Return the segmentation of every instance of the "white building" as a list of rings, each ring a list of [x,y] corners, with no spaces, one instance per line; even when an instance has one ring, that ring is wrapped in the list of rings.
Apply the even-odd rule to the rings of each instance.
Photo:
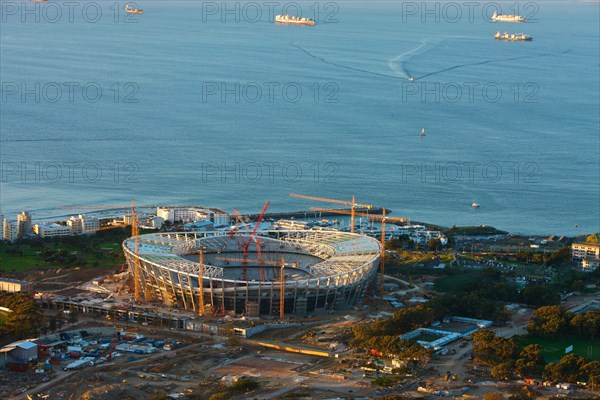
[[[145,220],[144,224],[140,226],[147,229],[161,229],[163,225],[164,221],[164,219],[160,217],[152,217],[154,218],[149,218],[146,222]]]
[[[571,247],[572,247],[572,259],[575,261],[582,261],[585,259],[600,259],[600,244],[594,243],[573,243]]]
[[[74,234],[90,233],[94,232],[99,229],[100,225],[99,219],[94,217],[90,217],[80,214],[76,217],[72,215],[67,222],[67,226],[71,229],[71,233]]]
[[[171,223],[179,221],[185,223],[206,220],[212,221],[215,226],[224,226],[229,224],[229,213],[222,210],[211,208],[206,208],[191,206],[183,206],[179,207],[158,207],[156,215],[166,221],[170,221]]]
[[[582,267],[584,271],[592,271],[600,267],[600,259],[596,258],[586,258],[581,261],[581,267]]]
[[[17,226],[18,238],[22,238],[32,233],[32,225],[31,216],[28,211],[23,211],[17,215]]]
[[[3,235],[2,236],[3,240],[12,241],[10,242],[17,240],[19,236],[18,235],[18,225],[16,222],[12,222],[7,219],[4,219],[2,226],[3,230],[2,231]]]
[[[51,237],[68,236],[73,234],[69,226],[61,225],[54,223],[48,224],[34,224],[34,231],[39,237],[43,238],[47,237]]]

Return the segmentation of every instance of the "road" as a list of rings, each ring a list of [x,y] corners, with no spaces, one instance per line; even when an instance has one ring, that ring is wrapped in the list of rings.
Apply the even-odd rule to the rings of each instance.
[[[405,281],[395,277],[388,275],[384,275],[385,280],[390,280],[399,282],[405,286],[408,287],[413,286],[413,288],[406,289],[389,292],[389,294],[397,294],[404,295],[409,292],[416,291],[420,291],[421,289],[422,288],[418,286]]]

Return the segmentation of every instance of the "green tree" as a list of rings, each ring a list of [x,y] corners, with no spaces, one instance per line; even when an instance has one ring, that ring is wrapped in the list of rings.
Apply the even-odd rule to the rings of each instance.
[[[600,383],[600,361],[592,361],[582,366],[582,371],[586,379],[588,384],[592,391],[599,387]]]
[[[544,359],[541,353],[542,347],[538,344],[530,344],[522,350],[515,364],[515,372],[524,378],[541,376],[544,365]]]
[[[564,264],[570,262],[571,258],[571,250],[570,246],[565,246],[549,254],[547,259],[547,263],[551,265],[559,264]]]
[[[512,377],[514,369],[514,361],[508,360],[497,365],[492,368],[491,373],[492,377],[501,380],[508,380]]]
[[[533,316],[528,324],[527,329],[530,334],[541,336],[550,336],[554,337],[561,333],[565,332],[568,327],[568,321],[571,319],[569,315],[562,310],[560,306],[545,306],[539,308],[534,311]]]
[[[475,362],[479,364],[488,366],[493,368],[494,367],[513,358],[516,350],[516,345],[513,339],[509,339],[498,337],[490,329],[483,329],[473,333],[473,354]]]
[[[563,357],[557,362],[552,362],[546,365],[544,372],[544,378],[556,381],[575,383],[583,376],[583,367],[586,363],[585,358],[572,353]]]
[[[560,303],[560,295],[552,288],[548,286],[544,285],[533,285],[525,287],[521,293],[521,298],[522,302],[535,306],[541,306],[556,305]]]

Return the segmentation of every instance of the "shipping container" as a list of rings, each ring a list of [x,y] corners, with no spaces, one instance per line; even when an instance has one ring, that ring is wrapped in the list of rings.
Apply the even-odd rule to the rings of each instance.
[[[7,365],[8,369],[12,371],[19,372],[26,372],[29,368],[29,363],[25,362],[18,362],[14,361],[16,362],[9,362]]]

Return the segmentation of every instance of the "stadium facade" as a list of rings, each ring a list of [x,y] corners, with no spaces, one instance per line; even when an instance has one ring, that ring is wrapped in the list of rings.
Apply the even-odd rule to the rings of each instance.
[[[189,310],[200,311],[200,289],[203,293],[204,312],[244,314],[250,316],[280,315],[281,259],[285,258],[284,277],[284,309],[286,315],[304,316],[317,310],[340,310],[356,304],[363,296],[367,287],[376,274],[382,249],[378,241],[367,236],[332,230],[273,230],[260,232],[252,239],[249,232],[212,231],[208,232],[157,233],[144,235],[124,241],[123,248],[130,271],[134,271],[139,262],[139,284],[144,298],[158,300],[169,306],[173,306]],[[203,280],[199,286],[200,262],[199,252],[203,255]],[[244,246],[248,250],[244,258]]]

